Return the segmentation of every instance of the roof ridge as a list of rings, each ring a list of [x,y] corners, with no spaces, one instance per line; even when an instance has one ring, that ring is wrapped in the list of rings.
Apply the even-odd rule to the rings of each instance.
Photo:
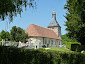
[[[33,25],[43,28],[47,29],[54,32],[53,30],[40,26],[35,24],[30,24]]]

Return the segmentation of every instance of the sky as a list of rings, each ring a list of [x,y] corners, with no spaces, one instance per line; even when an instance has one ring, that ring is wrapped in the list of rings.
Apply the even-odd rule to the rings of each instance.
[[[13,26],[15,26],[23,28],[25,31],[27,28],[30,24],[34,24],[47,28],[47,27],[51,21],[52,17],[52,12],[53,10],[56,11],[56,19],[60,25],[61,27],[61,34],[63,35],[67,33],[65,29],[66,27],[65,25],[64,27],[66,19],[65,19],[64,15],[65,16],[67,11],[64,9],[64,5],[66,4],[66,0],[36,0],[37,5],[36,9],[31,8],[27,8],[26,11],[23,7],[23,11],[20,18],[20,15],[17,15],[17,17],[14,17],[13,22],[9,23],[11,24],[7,23],[10,21],[6,19],[5,21],[0,20],[0,33],[2,30],[9,31],[10,31]]]

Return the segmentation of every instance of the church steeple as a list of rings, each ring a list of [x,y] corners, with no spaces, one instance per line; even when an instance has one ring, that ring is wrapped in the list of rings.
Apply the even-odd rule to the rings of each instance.
[[[56,21],[56,13],[53,9],[52,15],[52,19],[53,17]]]
[[[56,18],[56,13],[53,9],[52,15],[52,19],[48,27],[48,28],[51,27],[55,27],[60,26],[57,21]]]
[[[52,30],[59,36],[61,36],[61,28],[56,19],[56,13],[53,9],[52,15],[52,19],[48,27],[48,28]]]

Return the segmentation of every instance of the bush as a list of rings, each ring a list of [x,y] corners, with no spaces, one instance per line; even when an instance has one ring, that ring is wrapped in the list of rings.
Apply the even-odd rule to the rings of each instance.
[[[84,64],[85,62],[85,54],[77,53],[71,52],[73,53],[66,53],[54,51],[47,51],[33,50],[25,49],[23,48],[9,47],[0,46],[0,64]]]
[[[73,44],[71,44],[71,50],[73,51],[82,52],[80,51],[85,50],[85,45]]]
[[[66,42],[65,46],[66,44],[66,48],[71,49],[71,44],[81,44],[77,42]]]
[[[66,46],[66,48],[71,49],[71,44],[82,44],[80,43],[75,39],[73,37],[73,39],[66,36],[66,34],[61,36],[62,38],[62,44],[65,44]]]

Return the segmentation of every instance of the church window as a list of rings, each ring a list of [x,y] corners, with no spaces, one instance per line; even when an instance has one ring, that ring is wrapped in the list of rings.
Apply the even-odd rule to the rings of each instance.
[[[49,43],[50,45],[50,40]]]
[[[60,46],[60,41],[59,44]]]
[[[51,40],[52,46],[53,44],[53,40]]]

